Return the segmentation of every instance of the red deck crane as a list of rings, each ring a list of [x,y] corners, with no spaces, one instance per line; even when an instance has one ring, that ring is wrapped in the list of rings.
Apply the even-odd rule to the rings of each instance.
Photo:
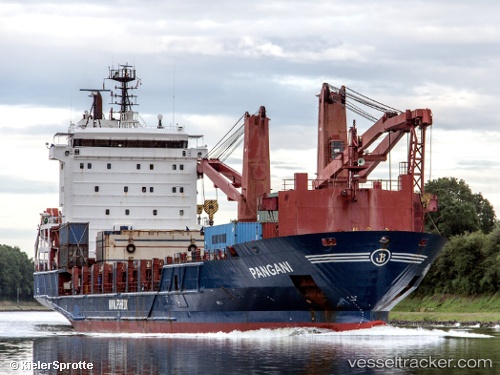
[[[323,232],[361,230],[397,230],[422,231],[424,212],[437,210],[437,198],[424,194],[424,171],[425,135],[427,127],[432,125],[432,112],[428,109],[407,110],[403,112],[387,107],[383,116],[359,137],[355,124],[348,129],[346,124],[347,90],[343,85],[339,90],[325,83],[319,96],[317,176],[309,190],[307,173],[296,173],[294,190],[281,191],[270,197],[270,181],[268,120],[263,106],[257,115],[245,114],[243,175],[216,159],[204,159],[199,163],[198,172],[208,176],[230,199],[238,202],[238,221],[257,221],[257,211],[278,211],[278,225],[280,236]],[[374,181],[372,188],[360,188],[360,183],[367,183],[369,175],[381,161],[385,161],[388,154],[405,134],[409,134],[408,158],[398,180],[398,191],[383,190],[380,181]],[[380,141],[370,153],[367,149],[382,137]]]
[[[244,142],[243,165],[243,173],[240,174],[232,168],[217,159],[205,159],[201,160],[198,166],[198,173],[206,175],[209,179],[213,181],[216,187],[221,189],[225,193],[229,200],[238,202],[238,221],[250,222],[257,221],[257,201],[259,197],[270,193],[270,168],[269,145],[269,120],[266,115],[265,107],[260,107],[258,115],[251,115],[247,112],[244,116]],[[237,189],[241,187],[241,192]]]

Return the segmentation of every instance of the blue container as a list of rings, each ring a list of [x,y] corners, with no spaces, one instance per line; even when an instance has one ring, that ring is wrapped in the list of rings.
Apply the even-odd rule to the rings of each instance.
[[[205,228],[205,232],[204,236],[205,242],[205,250],[210,250],[223,249],[228,246],[232,246],[239,243],[248,242],[262,239],[262,224],[259,222],[231,222],[233,223],[224,224]]]
[[[88,245],[89,241],[89,231],[88,229],[89,223],[73,223],[69,222],[61,225],[59,230],[60,232],[60,236],[59,240],[60,246],[71,245]]]
[[[235,225],[235,244],[254,241],[262,239],[262,224],[259,222],[236,222]]]

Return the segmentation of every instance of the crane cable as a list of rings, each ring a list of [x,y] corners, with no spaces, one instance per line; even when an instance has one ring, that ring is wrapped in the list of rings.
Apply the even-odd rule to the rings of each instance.
[[[225,161],[234,151],[238,147],[240,146],[244,139],[244,123],[237,128],[236,127],[241,121],[245,117],[244,113],[233,126],[206,155],[206,158],[217,159],[221,161]],[[258,110],[253,114],[258,114]]]
[[[345,87],[345,93],[346,97],[355,101],[361,104],[376,110],[386,113],[390,113],[401,114],[402,111],[384,104],[368,97],[358,92],[347,87]],[[378,119],[359,107],[349,102],[346,102],[346,107],[352,111],[365,118],[375,123]],[[340,92],[340,89],[328,83],[330,89],[336,92]]]
[[[221,159],[222,157],[227,158],[241,142],[240,140],[244,132],[244,124],[241,125],[235,130],[236,127],[241,121],[244,117],[244,113],[233,126],[217,143],[208,153],[205,157],[212,159]]]

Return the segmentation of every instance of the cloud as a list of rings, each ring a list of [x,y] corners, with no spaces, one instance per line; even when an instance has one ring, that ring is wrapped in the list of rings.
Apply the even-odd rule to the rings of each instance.
[[[40,195],[41,194],[57,194],[58,190],[57,181],[52,182],[42,181],[30,180],[13,175],[0,175],[0,194],[13,194],[17,195],[34,194]]]
[[[479,160],[475,159],[477,160],[459,160],[456,165],[460,168],[473,170],[477,170],[479,168],[483,169],[496,168],[500,167],[500,160]]]

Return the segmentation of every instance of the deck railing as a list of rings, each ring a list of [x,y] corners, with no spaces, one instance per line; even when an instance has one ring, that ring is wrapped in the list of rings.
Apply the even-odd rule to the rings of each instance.
[[[60,272],[54,274],[57,278],[58,292],[60,296],[69,295],[108,294],[159,291],[163,267],[169,265],[223,260],[228,258],[226,249],[217,249],[215,250],[196,250],[188,253],[182,252],[160,259],[111,261],[104,263],[94,263],[90,266],[74,267],[67,269],[60,269]],[[36,268],[37,272],[41,272],[58,269],[53,264],[50,268],[48,263],[39,263]]]

